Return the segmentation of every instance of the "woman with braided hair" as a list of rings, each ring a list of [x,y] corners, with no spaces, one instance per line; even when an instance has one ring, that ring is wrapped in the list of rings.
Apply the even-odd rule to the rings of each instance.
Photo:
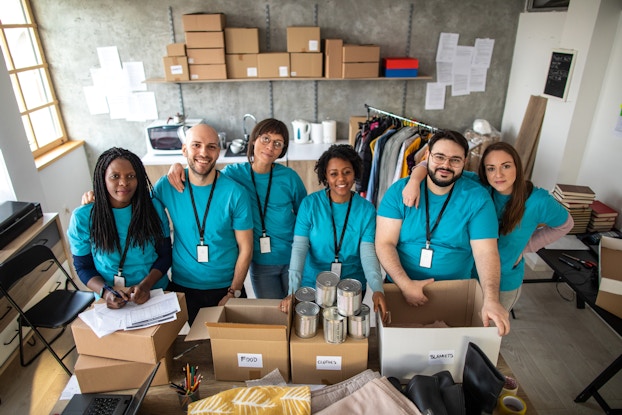
[[[172,251],[168,219],[161,204],[151,196],[152,186],[141,161],[134,153],[121,148],[113,147],[100,155],[95,167],[93,178],[94,202],[76,208],[72,215],[67,233],[76,271],[81,281],[106,301],[108,308],[122,308],[128,300],[140,305],[150,299],[150,290],[154,288],[165,288],[168,283],[167,273],[172,261]]]

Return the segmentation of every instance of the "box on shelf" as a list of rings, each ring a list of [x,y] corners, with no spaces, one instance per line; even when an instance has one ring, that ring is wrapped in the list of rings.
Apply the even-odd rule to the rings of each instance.
[[[600,242],[599,249],[599,289],[596,301],[596,305],[610,312],[618,317],[622,318],[622,239],[613,238],[602,235]]]
[[[211,343],[215,379],[226,381],[242,381],[261,378],[277,368],[285,380],[289,379],[289,347],[288,342],[291,323],[291,315],[280,311],[278,299],[250,299],[232,298],[223,306],[201,308],[185,340],[189,341],[200,340],[209,338]]]
[[[374,45],[362,45],[344,44],[342,49],[343,53],[343,62],[380,62],[380,46]]]
[[[176,293],[181,310],[177,315],[177,319],[173,321],[154,326],[136,330],[118,331],[99,338],[87,324],[79,318],[72,323],[71,327],[76,348],[79,354],[130,361],[154,364],[164,357],[181,329],[188,319],[185,297],[184,293]]]
[[[170,81],[174,82],[181,81],[188,81],[189,77],[188,64],[187,57],[163,57],[163,64],[165,72],[165,77],[166,81]]]
[[[229,28],[225,28],[225,45],[226,53],[230,54],[259,53],[259,39],[258,28]]]
[[[224,37],[224,32],[220,31],[221,32],[185,32],[186,47],[187,49],[194,48],[225,48]]]
[[[222,80],[227,79],[227,72],[225,64],[217,64],[215,65],[189,65],[190,80]]]
[[[383,75],[388,78],[396,78],[417,77],[418,75],[418,69],[386,69],[386,67],[383,71]]]
[[[187,53],[188,61],[188,65],[207,64],[225,64],[225,53],[223,48],[205,48],[203,49],[188,49]]]
[[[153,369],[153,364],[127,361],[83,355],[78,355],[75,365],[74,372],[80,387],[81,393],[92,393],[114,391],[139,388]],[[160,360],[161,364],[152,382],[151,386],[165,385],[169,383],[172,364],[172,348],[170,348],[165,357]]]
[[[378,319],[377,326],[379,342],[379,356],[382,375],[397,377],[402,383],[406,383],[416,374],[432,375],[443,370],[449,370],[456,382],[461,383],[468,342],[475,342],[483,351],[492,363],[496,365],[500,348],[501,338],[496,327],[484,327],[480,314],[483,301],[483,295],[478,281],[474,279],[469,280],[437,281],[425,287],[424,292],[428,299],[427,303],[414,309],[405,301],[399,288],[393,284],[384,284],[386,302],[391,305],[391,323],[385,325]],[[451,328],[416,327],[431,324],[437,321],[442,321]]]
[[[299,337],[293,331],[290,340],[290,348],[292,384],[334,384],[345,380],[367,369],[368,359],[368,339],[354,339],[348,336],[344,343],[336,344],[326,343],[323,332],[320,328],[316,337],[304,339]]]
[[[226,54],[227,77],[230,79],[258,78],[258,65],[257,54]]]
[[[317,78],[322,77],[322,73],[323,53],[290,53],[290,73],[291,77],[296,77]]]
[[[287,27],[287,52],[320,52],[320,27]]]
[[[225,15],[221,13],[193,13],[182,15],[182,24],[185,32],[206,31],[224,31],[226,20]]]
[[[371,62],[349,63],[342,63],[343,78],[374,78],[378,77],[379,68],[378,66],[378,62]]]
[[[342,73],[343,39],[324,39],[324,45],[325,63],[324,76],[327,78],[342,78]]]
[[[260,53],[257,55],[258,65],[258,78],[278,78],[289,77],[290,59],[289,53],[285,52],[270,52],[268,53]]]
[[[419,65],[419,61],[415,58],[405,57],[390,57],[388,58],[383,58],[383,67],[387,69],[418,69]]]
[[[181,56],[186,56],[185,44],[183,43],[175,43],[167,45],[167,55],[168,57]]]

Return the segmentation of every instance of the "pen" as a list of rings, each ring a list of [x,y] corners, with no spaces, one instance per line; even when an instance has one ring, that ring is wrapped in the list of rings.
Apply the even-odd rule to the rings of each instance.
[[[199,346],[199,343],[196,344],[185,350],[179,354],[173,357],[173,360],[177,360],[181,358],[182,356]]]
[[[576,261],[582,264],[585,268],[589,269],[597,267],[598,266],[594,263],[593,262],[584,260],[570,255],[566,253],[562,253],[562,255],[566,257]]]
[[[557,258],[562,262],[575,269],[576,270],[580,270],[581,268],[576,264],[572,263],[569,261],[561,257]]]
[[[106,284],[102,287],[106,290],[110,292],[116,297],[122,299],[124,299],[123,298],[120,293],[115,290],[111,287],[108,285]]]

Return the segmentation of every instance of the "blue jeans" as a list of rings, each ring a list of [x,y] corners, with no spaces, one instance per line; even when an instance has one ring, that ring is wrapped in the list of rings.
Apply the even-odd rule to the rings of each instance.
[[[288,277],[289,264],[279,265],[262,265],[251,262],[250,267],[250,274],[252,286],[257,298],[282,299],[286,297],[288,293],[288,289],[289,275]]]

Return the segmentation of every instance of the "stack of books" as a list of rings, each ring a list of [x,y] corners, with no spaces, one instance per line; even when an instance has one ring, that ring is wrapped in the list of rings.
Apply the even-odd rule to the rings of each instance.
[[[577,234],[586,232],[591,216],[591,210],[590,206],[593,202],[595,198],[595,194],[588,186],[563,184],[556,184],[553,194],[556,200],[564,206],[569,212],[573,218],[574,222],[574,227],[568,234]]]
[[[619,213],[614,209],[600,201],[594,200],[590,206],[591,210],[591,215],[587,230],[590,232],[600,232],[609,231],[613,228],[616,219]]]

